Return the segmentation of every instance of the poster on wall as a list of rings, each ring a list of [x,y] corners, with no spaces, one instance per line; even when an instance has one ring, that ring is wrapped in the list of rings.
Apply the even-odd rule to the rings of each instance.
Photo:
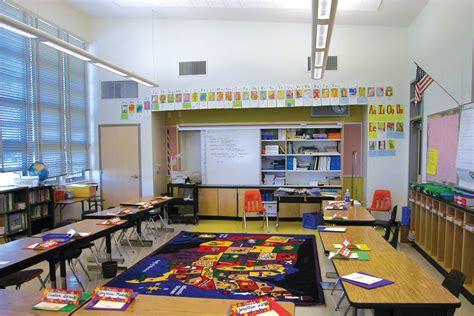
[[[404,106],[401,104],[394,105],[390,104],[386,105],[382,104],[377,105],[373,104],[368,107],[368,127],[369,149],[369,157],[381,157],[394,156],[396,155],[397,145],[396,139],[400,139],[404,138],[404,122],[405,118],[404,111]],[[376,89],[374,87],[374,93],[377,93]]]
[[[183,94],[181,90],[176,90],[175,93],[174,97],[175,101],[175,107],[174,105],[175,110],[183,110]]]
[[[285,102],[286,98],[285,88],[283,85],[279,85],[277,88],[277,107],[284,107],[286,106]]]
[[[250,100],[251,98],[250,105],[251,103],[250,107],[253,108],[258,108],[259,106],[259,102],[258,87],[254,86],[253,85],[250,89]]]
[[[208,108],[211,109],[215,109],[216,107],[216,93],[215,89],[211,88],[209,89],[208,90]]]
[[[294,107],[295,105],[295,101],[294,90],[293,85],[288,85],[286,86],[285,95],[285,107]]]
[[[267,108],[268,106],[267,93],[267,89],[265,86],[261,86],[259,90],[259,107],[262,108]]]
[[[155,92],[151,97],[151,105],[152,111],[158,111],[159,109],[159,95]]]
[[[199,90],[195,89],[193,89],[191,93],[191,109],[198,109],[200,108],[199,99]]]
[[[315,106],[321,106],[321,90],[319,86],[315,85],[314,87],[313,85],[313,96],[312,105]]]
[[[190,110],[191,108],[191,91],[187,89],[185,89],[182,91],[183,95],[183,101],[182,108],[185,110]]]
[[[201,90],[200,88],[199,99],[199,108],[202,109],[207,109],[208,107],[208,94],[207,89],[203,88]]]
[[[225,102],[224,98],[225,90],[224,88],[217,88],[216,91],[216,107],[217,109],[221,109],[225,108]]]
[[[276,87],[274,86],[269,86],[268,89],[267,99],[268,97],[268,103],[267,103],[269,108],[274,108],[277,106],[277,102]]]
[[[225,94],[224,96],[225,100],[224,104],[224,108],[229,109],[231,109],[233,106],[233,88],[228,87],[226,88],[225,89]]]
[[[246,86],[245,86],[243,87],[242,88],[242,107],[245,108],[249,108],[251,107],[250,94],[250,87]]]
[[[303,86],[303,106],[305,106],[309,107],[313,105],[313,99],[312,90],[312,86],[307,84]]]
[[[303,100],[303,86],[301,85],[295,85],[294,91],[295,105],[297,107],[301,107],[304,105]]]
[[[235,108],[242,108],[242,88],[240,87],[234,87],[233,94],[233,100],[232,107]]]
[[[128,110],[128,105],[125,101],[123,104],[122,102],[121,109],[121,114],[120,119],[123,120],[128,120],[129,113]]]

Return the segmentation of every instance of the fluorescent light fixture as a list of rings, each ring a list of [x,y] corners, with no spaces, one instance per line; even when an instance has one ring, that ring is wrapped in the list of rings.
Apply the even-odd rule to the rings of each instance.
[[[27,32],[21,30],[13,27],[9,25],[2,23],[0,23],[0,28],[2,28],[9,31],[16,33],[16,34],[30,38],[36,38],[36,36]]]
[[[313,79],[321,79],[322,75],[322,68],[315,68],[313,74]]]
[[[154,86],[146,82],[141,80],[134,77],[127,77],[130,79],[136,82],[144,85],[148,87],[152,87]]]
[[[324,51],[317,51],[315,54],[314,59],[315,63],[314,66],[317,67],[322,67],[323,65],[325,53]]]
[[[330,18],[332,0],[319,0],[318,11],[318,19],[322,20],[326,20]]]
[[[95,63],[93,64],[99,67],[114,73],[121,76],[125,77],[128,75],[124,73],[115,69],[100,63]]]
[[[318,24],[317,26],[316,39],[316,49],[323,49],[326,47],[326,43],[328,31],[328,25],[326,24],[320,25],[322,24]]]
[[[65,53],[80,59],[84,61],[91,61],[91,59],[86,57],[82,55],[72,51],[66,48],[51,42],[47,41],[43,42],[41,42],[41,43]]]

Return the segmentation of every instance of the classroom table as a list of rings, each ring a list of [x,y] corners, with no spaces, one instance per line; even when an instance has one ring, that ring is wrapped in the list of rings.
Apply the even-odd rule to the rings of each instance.
[[[55,206],[55,209],[59,207],[59,220],[62,221],[63,219],[63,211],[66,206],[71,205],[77,203],[81,203],[81,208],[83,213],[85,209],[84,207],[84,203],[85,201],[89,201],[90,198],[82,197],[77,197],[75,198],[58,200],[54,202]]]
[[[297,194],[279,194],[275,193],[274,196],[276,198],[277,204],[276,228],[278,230],[279,226],[279,222],[280,204],[283,203],[302,203],[321,204],[322,206],[323,201],[329,200],[333,200],[334,198],[333,196],[319,195]]]
[[[150,196],[146,196],[138,199],[134,199],[119,203],[121,204],[119,205],[126,206],[138,206],[142,204],[143,203],[149,203],[149,201],[153,200],[157,200],[160,202],[159,203],[152,206],[151,210],[155,209],[160,208],[164,215],[168,205],[170,201],[174,200],[176,198],[172,197],[160,197]],[[173,232],[174,230],[173,228],[167,227],[162,216],[158,214],[160,219],[161,225],[162,226],[158,229],[161,231],[169,232]]]
[[[233,304],[244,301],[246,299],[240,300],[212,299],[202,298],[172,297],[166,296],[146,295],[138,295],[134,302],[128,308],[125,312],[88,310],[82,307],[75,311],[72,315],[75,316],[99,315],[108,316],[116,316],[118,312],[127,315],[155,315],[178,316],[193,316],[197,315],[204,316],[221,316],[228,315],[229,307]],[[295,307],[293,302],[279,302],[283,307],[293,315],[295,314]]]
[[[87,236],[78,238],[66,244],[66,246],[72,243],[81,244],[85,244],[101,238],[105,237],[106,252],[108,261],[112,260],[111,234],[122,228],[120,225],[98,225],[102,220],[90,219],[80,221],[64,226],[42,233],[32,236],[35,237],[41,237],[47,234],[66,234],[70,229],[74,229],[78,233],[91,233]],[[66,274],[66,267],[63,259],[60,263],[60,273],[62,284],[62,289],[67,289]]]
[[[3,244],[0,245],[0,262],[8,262],[5,264],[0,264],[0,277],[6,276],[12,273],[23,270],[48,259],[52,256],[60,253],[62,249],[69,246],[72,242],[62,243],[59,246],[52,249],[44,250],[36,250],[24,249],[28,246],[41,241],[41,239],[37,237],[26,237]],[[50,279],[52,287],[56,287],[56,279],[55,266],[50,264],[49,266],[50,272]]]
[[[379,315],[394,312],[405,312],[439,310],[446,314],[449,309],[460,307],[460,300],[455,297],[436,280],[431,277],[422,267],[402,253],[392,248],[374,229],[367,227],[347,227],[346,233],[319,232],[324,249],[328,251],[333,249],[333,243],[341,243],[344,239],[348,239],[355,243],[365,243],[371,249],[368,253],[370,257],[369,261],[338,259],[333,259],[332,263],[338,275],[342,276],[357,272],[364,272],[396,282],[394,284],[370,290],[345,282],[341,282],[350,304],[353,307],[363,309],[375,309],[375,315]]]
[[[71,313],[37,310],[32,310],[32,306],[39,302],[41,294],[41,291],[23,290],[25,289],[17,290],[6,290],[0,290],[0,302],[1,310],[0,314],[3,316],[16,316],[20,315],[25,316],[48,316],[68,315]]]
[[[99,219],[104,220],[116,217],[126,220],[136,226],[137,233],[142,241],[144,246],[152,246],[153,242],[150,240],[145,240],[141,230],[141,224],[144,217],[146,217],[149,211],[153,209],[152,207],[147,208],[129,207],[118,206],[113,208],[100,211],[85,215],[85,218],[90,219]],[[115,215],[115,213],[125,209],[129,209],[132,211],[127,214],[119,214]]]
[[[323,206],[324,208],[323,212],[323,216],[332,216],[336,214],[340,214],[341,216],[348,217],[348,219],[335,219],[325,220],[326,223],[330,224],[352,226],[373,226],[375,223],[375,219],[369,211],[365,207],[361,206],[350,206],[348,210],[326,210],[325,208],[327,204],[323,202]]]

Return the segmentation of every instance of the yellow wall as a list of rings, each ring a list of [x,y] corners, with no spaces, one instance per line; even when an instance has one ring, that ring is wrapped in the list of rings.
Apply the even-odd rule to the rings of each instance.
[[[155,116],[157,113],[166,115],[166,125],[186,124],[197,123],[195,124],[218,123],[267,122],[298,122],[302,121],[315,122],[363,122],[365,110],[365,106],[351,106],[350,111],[351,116],[345,117],[311,117],[311,108],[307,107],[291,108],[246,109],[236,110],[227,109],[219,110],[199,110],[175,111],[166,113],[162,112],[154,112]]]

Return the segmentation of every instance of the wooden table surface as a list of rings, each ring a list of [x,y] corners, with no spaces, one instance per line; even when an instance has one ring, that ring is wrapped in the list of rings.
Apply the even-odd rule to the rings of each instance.
[[[371,222],[375,222],[374,218],[366,208],[362,206],[352,206],[347,210],[329,210],[323,209],[323,216],[332,216],[336,214],[340,214],[342,216],[348,217],[348,220],[336,220],[338,219],[330,220],[325,220],[325,222],[332,223],[336,223],[341,224],[353,222],[365,222],[369,223]],[[323,203],[323,207],[326,207],[327,203]]]
[[[115,316],[119,314],[130,315],[138,315],[142,316],[147,315],[186,316],[193,316],[197,315],[204,316],[227,316],[230,305],[240,302],[239,300],[212,299],[200,298],[175,297],[148,295],[139,295],[133,303],[128,308],[125,312],[109,311],[93,311],[82,308],[73,313],[73,316],[80,315],[94,315]],[[289,302],[278,302],[294,316],[295,310],[294,304]]]
[[[113,208],[112,208],[85,215],[86,218],[104,218],[104,219],[116,217],[124,218],[141,213],[148,212],[152,208],[142,209],[131,207],[122,206],[118,206]],[[111,214],[124,209],[129,209],[133,211],[127,214],[123,214],[113,215],[114,214]]]
[[[76,198],[68,199],[58,200],[54,202],[57,205],[67,205],[76,203],[86,201],[87,201],[91,198],[82,197],[78,197]]]
[[[334,242],[339,243],[346,238],[356,243],[366,243],[371,250],[369,251],[370,261],[348,260],[331,260],[338,275],[342,276],[357,272],[364,272],[396,282],[394,284],[370,290],[342,281],[343,287],[352,306],[359,308],[399,308],[403,307],[422,308],[446,308],[447,306],[456,307],[460,305],[459,299],[455,297],[436,280],[429,275],[422,267],[404,254],[390,247],[379,233],[369,233],[368,227],[347,227],[346,233],[320,233],[324,249],[331,249]],[[327,235],[338,235],[336,237]],[[382,245],[386,243],[388,247]]]
[[[91,233],[92,235],[100,233],[109,230],[115,226],[113,225],[97,225],[104,220],[92,219],[86,219],[58,228],[42,233],[32,236],[35,237],[41,237],[47,234],[62,233],[67,233],[70,229],[74,229],[76,232],[81,233],[85,232],[87,233]]]
[[[354,244],[370,244],[370,249],[369,256],[372,251],[383,251],[396,252],[393,247],[382,238],[380,234],[373,227],[363,226],[348,226],[345,233],[339,233],[319,232],[324,251],[327,252],[335,250],[333,244],[341,244],[344,240],[348,239]]]
[[[147,196],[136,199],[129,200],[119,203],[123,206],[130,206],[135,205],[138,203],[146,202],[147,203],[151,200],[157,200],[161,203],[152,207],[154,208],[158,207],[163,204],[164,204],[173,199],[173,197],[164,198],[157,196],[159,197],[153,196]]]
[[[41,291],[36,291],[26,290],[20,289],[22,290],[0,290],[0,302],[1,310],[0,314],[3,316],[16,316],[23,315],[27,316],[46,315],[67,315],[71,313],[59,312],[33,310],[32,306],[38,303],[41,295]]]

